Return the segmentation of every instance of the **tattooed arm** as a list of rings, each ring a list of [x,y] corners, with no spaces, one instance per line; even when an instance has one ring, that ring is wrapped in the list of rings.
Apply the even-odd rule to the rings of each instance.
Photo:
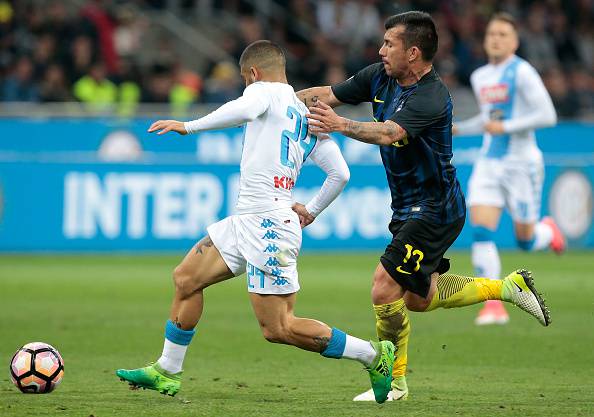
[[[311,114],[306,115],[309,119],[310,131],[315,134],[322,133],[339,132],[347,136],[362,142],[381,145],[390,145],[403,139],[407,136],[406,130],[396,123],[390,120],[383,122],[360,122],[344,118],[337,115],[330,106],[319,100],[316,105],[310,108]]]
[[[299,99],[308,107],[313,106],[317,100],[320,100],[327,104],[331,107],[336,107],[344,103],[337,99],[332,90],[331,86],[323,86],[319,87],[314,87],[298,91],[296,94]]]

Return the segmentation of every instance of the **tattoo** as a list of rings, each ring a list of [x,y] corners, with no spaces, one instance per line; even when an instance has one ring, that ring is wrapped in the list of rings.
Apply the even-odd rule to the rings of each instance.
[[[196,253],[198,253],[202,254],[203,250],[201,249],[208,247],[212,247],[213,243],[209,236],[207,235],[199,241],[196,245]]]
[[[342,133],[359,141],[367,143],[385,145],[390,145],[402,139],[406,136],[406,131],[395,123],[377,122],[360,122],[352,120],[348,120],[346,128]]]
[[[181,329],[182,327],[181,322],[180,324],[179,319],[177,316],[173,321],[173,323],[176,327]]]
[[[314,343],[318,346],[319,351],[321,352],[325,351],[329,343],[330,339],[330,337],[321,337],[317,336],[313,338]]]

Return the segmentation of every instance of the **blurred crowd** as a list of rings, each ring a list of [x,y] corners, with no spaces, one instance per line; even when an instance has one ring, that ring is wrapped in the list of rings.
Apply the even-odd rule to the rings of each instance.
[[[561,118],[594,118],[594,0],[476,0],[427,1],[349,0],[142,0],[130,1],[102,0],[78,1],[0,0],[0,101],[39,102],[81,101],[98,110],[117,104],[119,111],[125,114],[133,112],[137,102],[167,103],[180,108],[196,103],[219,103],[238,97],[243,89],[237,66],[237,59],[246,45],[257,39],[268,38],[278,43],[287,51],[289,80],[297,88],[340,82],[370,63],[377,62],[385,18],[392,14],[415,9],[430,12],[436,21],[439,33],[439,48],[435,66],[450,88],[458,105],[474,107],[474,99],[469,86],[470,73],[485,62],[482,40],[487,20],[495,11],[504,10],[515,16],[519,24],[521,40],[519,55],[527,59],[541,74]],[[195,30],[209,31],[209,25],[196,24],[205,9],[212,22],[226,22],[212,25],[217,34],[213,38],[229,60],[209,59],[198,71],[169,47],[176,39],[163,40],[163,44],[146,46],[146,37],[153,29],[160,12],[174,13]]]

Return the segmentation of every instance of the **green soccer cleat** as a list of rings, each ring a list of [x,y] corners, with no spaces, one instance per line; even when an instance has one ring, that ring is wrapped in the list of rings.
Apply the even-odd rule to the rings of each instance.
[[[502,299],[512,303],[533,316],[544,326],[548,326],[551,322],[550,312],[542,297],[535,289],[531,272],[524,269],[520,269],[510,274],[503,279]]]
[[[181,383],[181,372],[174,374],[169,373],[159,366],[157,362],[146,367],[132,370],[118,369],[115,374],[123,381],[126,381],[134,388],[152,389],[171,396],[175,396],[180,389]]]
[[[387,399],[391,389],[392,373],[395,356],[395,348],[392,342],[388,341],[381,341],[379,342],[371,341],[371,343],[377,353],[376,357],[371,365],[366,369],[369,373],[371,384],[376,403],[384,403]]]

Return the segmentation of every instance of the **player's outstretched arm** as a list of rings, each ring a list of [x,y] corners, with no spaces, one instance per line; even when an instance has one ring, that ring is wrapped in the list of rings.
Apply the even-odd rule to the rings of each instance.
[[[306,204],[295,203],[292,208],[299,216],[302,228],[313,222],[317,216],[335,200],[345,187],[350,177],[350,172],[346,163],[336,143],[329,139],[319,140],[315,148],[310,157],[327,175],[327,177],[318,193]]]
[[[453,126],[452,133],[455,135],[473,135],[480,134],[484,132],[484,123],[481,113],[475,116],[465,120],[456,122]]]
[[[332,90],[331,86],[320,86],[318,87],[314,87],[298,91],[296,94],[299,99],[308,107],[313,106],[318,100],[322,101],[328,105],[333,108],[343,104],[342,102],[337,99]]]
[[[324,133],[338,132],[352,138],[366,143],[382,145],[390,145],[405,138],[407,134],[406,130],[396,123],[390,120],[383,122],[360,122],[345,118],[336,114],[332,108],[323,102],[319,101],[314,106],[310,108],[310,114],[306,114],[309,121],[310,131],[315,134]]]
[[[246,88],[243,95],[237,99],[229,102],[223,105],[214,111],[199,119],[186,122],[181,122],[173,120],[160,120],[155,122],[149,127],[148,132],[153,132],[158,131],[159,136],[172,130],[173,131],[183,135],[205,130],[221,129],[229,127],[238,126],[254,120],[266,111],[269,105],[269,101],[267,92],[263,87],[256,84],[252,84]]]

